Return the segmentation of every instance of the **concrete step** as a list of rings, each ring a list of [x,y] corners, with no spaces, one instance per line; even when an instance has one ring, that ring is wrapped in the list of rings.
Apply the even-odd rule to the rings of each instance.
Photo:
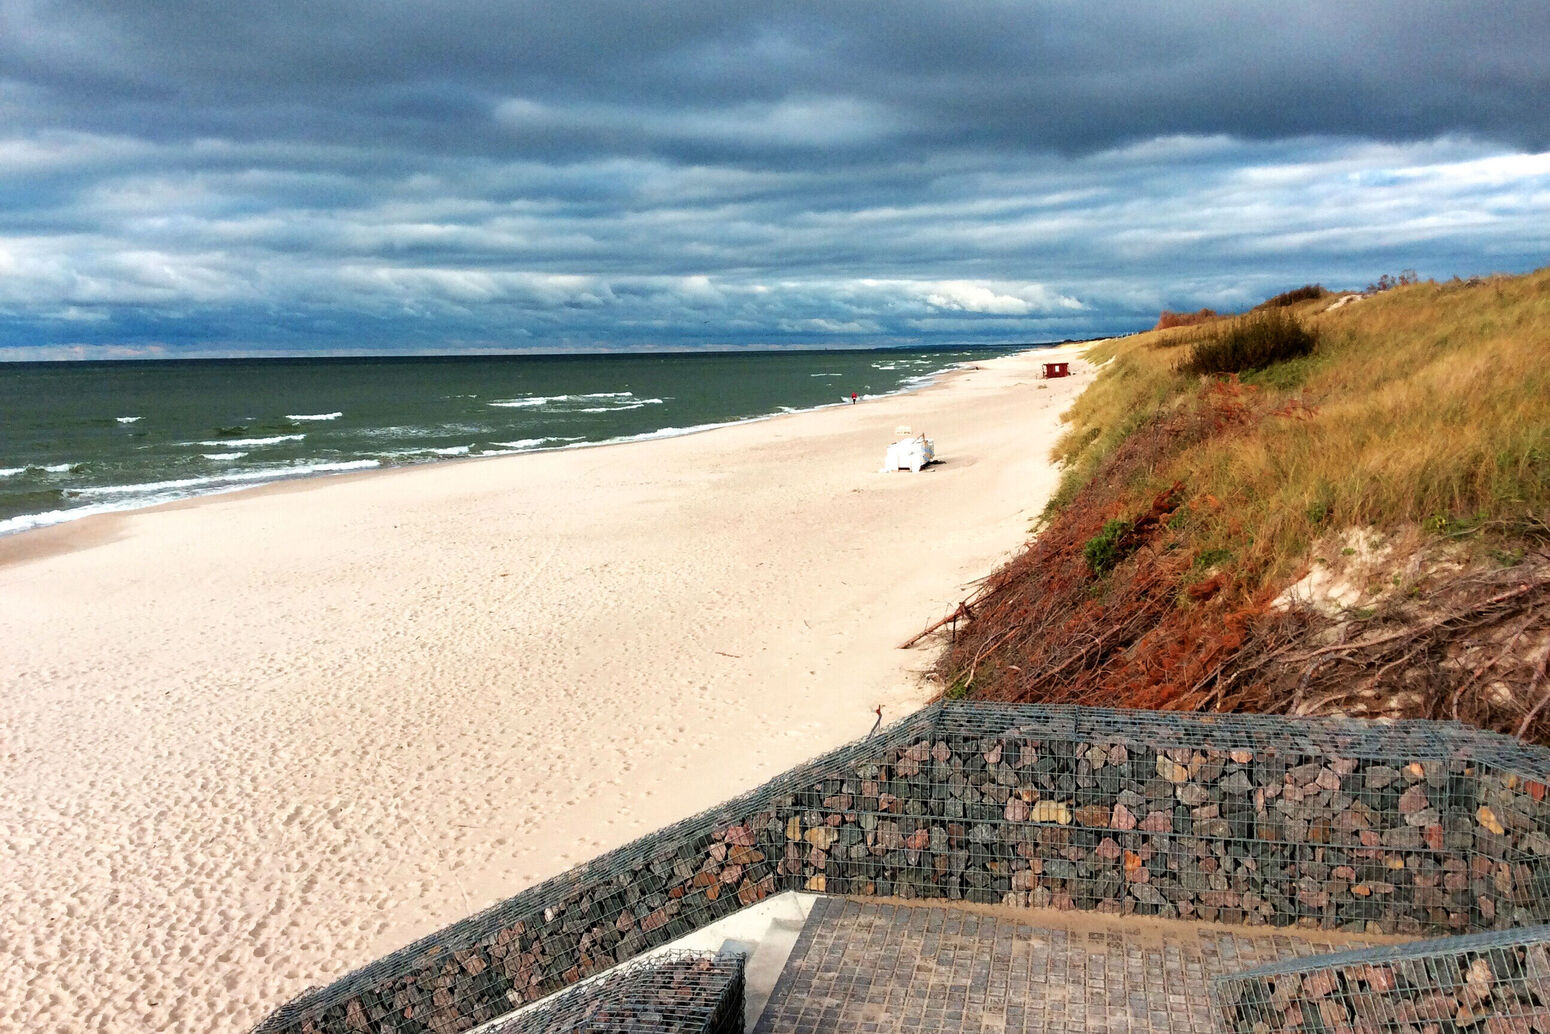
[[[746,1029],[752,1031],[757,1025],[806,921],[804,916],[799,918],[784,917],[772,919],[749,956],[746,968]]]

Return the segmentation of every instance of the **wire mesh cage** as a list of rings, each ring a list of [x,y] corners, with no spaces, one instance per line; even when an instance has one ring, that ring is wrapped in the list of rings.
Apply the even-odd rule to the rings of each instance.
[[[589,977],[781,891],[956,900],[1279,926],[1289,925],[1422,935],[1527,926],[1550,920],[1550,810],[1545,801],[1550,752],[1451,723],[1199,715],[968,703],[937,704],[780,776],[757,789],[576,867],[288,1004],[259,1026],[261,1032],[350,1032],[351,1009],[383,1015],[371,1030],[398,1034],[467,1029]]]
[[[1218,978],[1211,990],[1225,1034],[1276,1034],[1293,1031],[1368,1034],[1481,1031],[1491,1034],[1550,1034],[1550,926],[1521,930],[1423,941],[1388,949],[1366,949],[1288,961]]]
[[[744,1027],[746,956],[739,953],[669,952],[627,964],[598,979],[566,990],[520,1012],[480,1028],[476,1034],[559,1034],[564,1031],[591,1034],[742,1034]]]

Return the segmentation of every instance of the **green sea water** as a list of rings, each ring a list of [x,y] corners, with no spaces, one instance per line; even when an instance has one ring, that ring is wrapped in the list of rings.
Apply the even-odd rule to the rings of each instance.
[[[827,351],[649,355],[186,360],[182,361],[0,364],[0,535],[102,512],[129,509],[286,479],[397,465],[593,445],[680,434],[788,412],[911,390],[959,364],[1029,347],[1006,349]]]

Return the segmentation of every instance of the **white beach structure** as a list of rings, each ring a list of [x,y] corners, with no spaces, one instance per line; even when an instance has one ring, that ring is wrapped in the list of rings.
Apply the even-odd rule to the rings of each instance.
[[[924,433],[914,434],[908,426],[900,426],[895,429],[896,440],[887,447],[882,472],[891,472],[906,468],[917,473],[934,459],[934,444]]]

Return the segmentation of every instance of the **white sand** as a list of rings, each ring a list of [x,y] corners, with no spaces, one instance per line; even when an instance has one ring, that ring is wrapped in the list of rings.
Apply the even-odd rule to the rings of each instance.
[[[1082,361],[1068,380],[1038,380],[1047,352],[993,360],[923,392],[668,440],[426,467],[273,487],[0,538],[0,1031],[241,1031],[291,996],[596,854],[753,786],[800,761],[868,732],[878,703],[891,721],[925,701],[933,644],[902,652],[895,645],[946,612],[1020,543],[1057,479],[1048,459],[1063,409],[1092,376]],[[943,462],[919,474],[877,472],[897,424],[931,433]]]

